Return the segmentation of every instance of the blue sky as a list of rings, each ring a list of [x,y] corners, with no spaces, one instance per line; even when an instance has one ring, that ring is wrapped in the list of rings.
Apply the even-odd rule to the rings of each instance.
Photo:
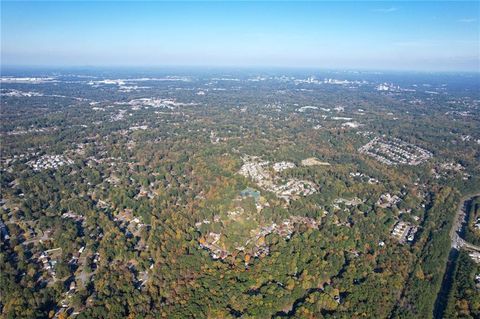
[[[413,70],[464,71],[479,71],[480,48],[479,31],[480,2],[432,2],[361,2],[297,2],[167,2],[61,1],[51,2],[1,1],[1,59],[3,65],[109,66],[160,66],[164,65],[294,67]]]

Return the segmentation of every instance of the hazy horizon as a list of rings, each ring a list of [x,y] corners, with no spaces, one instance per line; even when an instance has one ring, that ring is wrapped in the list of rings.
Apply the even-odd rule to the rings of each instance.
[[[179,2],[82,2],[2,1],[1,66],[54,67],[154,67],[259,68],[305,68],[337,70],[417,71],[438,72],[479,72],[480,66],[479,29],[478,25],[480,4],[476,2],[266,2],[259,3],[243,2]]]

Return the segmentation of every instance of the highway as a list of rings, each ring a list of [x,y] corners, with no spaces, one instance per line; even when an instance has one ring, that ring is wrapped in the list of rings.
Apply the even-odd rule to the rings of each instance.
[[[451,248],[444,276],[441,287],[436,299],[434,308],[433,317],[435,319],[442,319],[448,302],[448,296],[452,287],[453,278],[459,251],[462,249],[472,252],[480,253],[480,247],[474,245],[465,241],[461,236],[463,228],[466,223],[466,211],[467,203],[475,198],[475,197],[480,196],[480,192],[476,194],[470,195],[463,197],[458,206],[456,212],[453,225],[450,231],[451,244]]]
[[[480,193],[479,193],[469,196],[463,198],[458,207],[452,228],[450,232],[451,242],[451,247],[459,251],[462,247],[466,250],[478,252],[480,253],[480,246],[474,245],[465,241],[461,236],[462,229],[466,222],[466,203],[476,197],[480,196]]]

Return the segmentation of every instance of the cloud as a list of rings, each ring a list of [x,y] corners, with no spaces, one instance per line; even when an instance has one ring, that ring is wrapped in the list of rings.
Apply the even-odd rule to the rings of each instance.
[[[477,19],[473,18],[464,18],[457,20],[462,23],[472,23],[477,21]]]
[[[398,8],[394,7],[390,7],[388,8],[382,8],[374,9],[373,12],[389,13],[394,12],[398,10]]]

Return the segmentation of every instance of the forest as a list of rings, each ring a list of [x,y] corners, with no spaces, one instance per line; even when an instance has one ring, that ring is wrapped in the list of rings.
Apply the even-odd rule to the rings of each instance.
[[[378,84],[398,78],[390,75],[321,73],[316,78],[337,77],[348,82],[337,86],[321,81],[306,81],[312,74],[290,73],[160,74],[150,77],[142,74],[109,73],[34,73],[35,77],[54,76],[56,81],[34,83],[2,83],[1,95],[0,254],[0,314],[5,318],[432,318],[452,243],[450,234],[461,197],[480,190],[480,92],[453,84],[446,89],[437,83],[461,80],[420,75],[400,84],[405,90],[377,91]],[[460,250],[444,318],[477,318],[480,314],[479,266],[465,250]],[[470,206],[464,239],[475,246],[480,243],[475,224],[479,216],[479,197]],[[142,87],[125,92],[114,78]],[[429,89],[447,93],[431,94],[417,88],[419,83],[433,83]],[[367,153],[358,150],[369,143],[378,148]],[[376,137],[381,143],[371,143]]]

